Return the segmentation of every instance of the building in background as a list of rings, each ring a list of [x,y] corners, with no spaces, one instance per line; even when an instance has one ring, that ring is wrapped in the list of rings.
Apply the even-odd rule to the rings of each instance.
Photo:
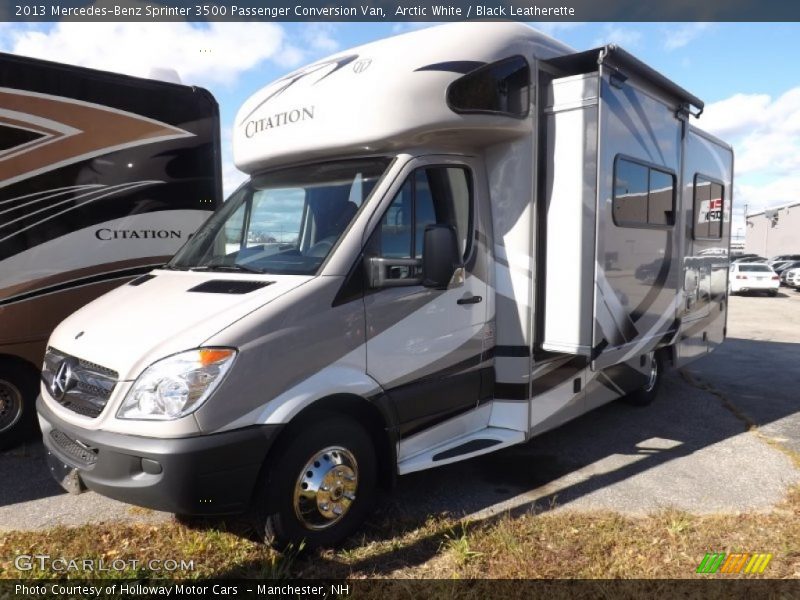
[[[800,253],[800,202],[747,215],[746,220],[745,252],[767,257],[771,257],[783,254],[795,254]]]

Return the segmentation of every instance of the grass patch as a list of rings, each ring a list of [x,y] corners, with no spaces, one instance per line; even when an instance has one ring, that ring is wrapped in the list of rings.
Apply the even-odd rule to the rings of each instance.
[[[23,554],[48,554],[52,557],[137,561],[139,566],[121,572],[101,573],[98,577],[168,577],[175,574],[147,570],[150,559],[193,561],[193,570],[177,573],[182,578],[223,577],[285,578],[354,578],[377,577],[425,578],[683,578],[716,576],[694,574],[705,552],[771,552],[775,556],[762,577],[781,578],[800,577],[800,487],[770,513],[698,515],[668,509],[645,517],[629,517],[610,512],[527,512],[503,515],[474,523],[444,515],[431,516],[424,522],[398,519],[395,511],[385,510],[362,533],[340,550],[281,554],[217,523],[188,526],[174,521],[158,525],[130,524],[93,525],[74,528],[61,527],[39,532],[11,532],[0,537],[0,578],[51,578],[55,573],[37,570],[21,572],[14,567],[14,557]],[[84,573],[70,573],[76,578]]]

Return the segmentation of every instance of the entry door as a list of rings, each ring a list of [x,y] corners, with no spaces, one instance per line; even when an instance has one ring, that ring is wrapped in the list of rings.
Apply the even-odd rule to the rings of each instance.
[[[463,282],[455,279],[447,290],[431,289],[410,281],[407,286],[400,281],[418,279],[421,261],[416,265],[391,267],[392,286],[367,291],[365,298],[367,334],[367,371],[386,391],[395,408],[401,428],[401,436],[408,436],[473,408],[478,404],[482,385],[487,386],[486,375],[481,368],[483,345],[483,330],[487,316],[487,282],[477,274],[486,272],[486,253],[479,248],[475,233],[477,214],[472,171],[466,164],[418,164],[409,171],[389,205],[384,207],[367,244],[367,255],[391,259],[421,259],[425,227],[431,224],[448,224],[456,229],[465,264]]]

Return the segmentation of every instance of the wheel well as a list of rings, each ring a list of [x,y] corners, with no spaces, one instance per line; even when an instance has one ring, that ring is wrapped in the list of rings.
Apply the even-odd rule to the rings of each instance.
[[[0,368],[7,366],[13,368],[26,370],[29,375],[39,377],[40,368],[34,365],[29,361],[18,356],[6,354],[0,354]]]
[[[673,344],[656,350],[655,354],[659,355],[663,362],[665,367],[674,367],[677,363],[677,344]]]
[[[380,484],[388,489],[394,485],[396,478],[396,460],[395,441],[392,435],[389,423],[375,404],[359,396],[346,394],[340,394],[320,399],[304,409],[291,420],[279,435],[272,448],[280,447],[282,441],[291,437],[296,429],[309,420],[317,420],[333,414],[352,418],[365,428],[372,439],[376,452],[378,467],[378,477]]]

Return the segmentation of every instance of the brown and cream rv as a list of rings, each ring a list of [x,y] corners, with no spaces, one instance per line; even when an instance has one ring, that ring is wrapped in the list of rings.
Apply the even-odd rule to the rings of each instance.
[[[50,331],[65,317],[99,295],[163,263],[174,254],[220,202],[219,113],[215,99],[204,89],[64,65],[0,53],[0,449],[17,443],[33,430],[36,422],[35,399],[39,391],[39,371]]]

